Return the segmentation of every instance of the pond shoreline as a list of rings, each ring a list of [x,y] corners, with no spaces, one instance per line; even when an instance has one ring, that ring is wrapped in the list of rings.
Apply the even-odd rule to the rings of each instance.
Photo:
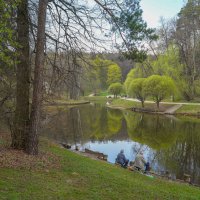
[[[200,113],[191,113],[189,112],[181,113],[182,112],[178,113],[180,112],[175,113],[171,113],[156,111],[141,110],[137,108],[136,109],[138,110],[132,110],[136,108],[127,108],[119,106],[117,106],[107,105],[106,107],[113,109],[127,110],[138,113],[152,114],[163,115],[181,116],[195,117],[200,118]]]
[[[26,199],[45,199],[64,199],[68,198],[73,199],[81,199],[85,200],[90,199],[123,199],[124,197],[128,200],[135,199],[163,199],[164,196],[167,199],[200,199],[200,192],[199,188],[183,184],[156,178],[152,178],[136,173],[130,173],[129,171],[122,168],[103,161],[91,159],[76,152],[68,151],[48,139],[43,139],[40,143],[40,151],[51,155],[59,159],[55,161],[53,159],[51,163],[56,163],[56,167],[50,165],[47,169],[45,165],[41,165],[41,160],[36,157],[36,168],[25,168],[27,167],[19,168],[7,167],[1,168],[0,178],[3,184],[0,187],[1,192],[0,199]],[[29,184],[24,184],[26,180]],[[9,156],[6,160],[10,160]],[[25,187],[21,187],[22,183]],[[105,188],[103,190],[99,188]],[[49,160],[47,156],[47,161]]]
[[[150,114],[168,115],[179,116],[183,116],[200,117],[200,104],[198,103],[191,103],[191,104],[175,102],[170,102],[170,104],[167,102],[161,102],[160,107],[161,107],[161,111],[157,111],[155,105],[155,103],[146,101],[148,102],[145,103],[145,108],[142,108],[141,106],[141,102],[124,99],[118,98],[120,99],[111,99],[104,97],[100,96],[97,96],[93,97],[84,97],[86,100],[91,101],[105,101],[106,107],[123,110],[134,110],[133,112],[145,113]],[[176,107],[176,105],[181,105],[180,107],[171,110],[171,108]],[[106,103],[107,101],[109,104],[108,106]]]
[[[138,173],[144,176],[149,176],[147,175],[154,176],[151,178],[157,178],[170,182],[175,182],[175,183],[187,185],[196,187],[200,188],[200,185],[199,185],[189,182],[179,179],[172,179],[169,177],[165,175],[161,175],[153,171],[151,171],[147,174],[145,174],[136,170],[129,166],[127,169],[127,171],[129,171],[133,173]],[[75,153],[84,157],[88,157],[88,158],[102,162],[106,162],[106,163],[110,164],[119,168],[123,168],[122,167],[114,163],[109,162],[109,161],[98,158],[95,154],[90,153],[78,150],[73,149],[69,149],[65,148],[62,144],[57,143],[60,147],[61,148],[69,151]],[[102,153],[98,152],[96,152],[100,154]]]
[[[152,169],[162,174],[164,171],[169,170],[173,177],[184,179],[184,172],[192,176],[192,182],[199,184],[198,171],[189,170],[189,166],[186,170],[179,172],[181,168],[176,168],[179,159],[174,155],[182,153],[178,145],[187,145],[191,152],[198,147],[199,128],[200,124],[198,119],[190,119],[186,117],[175,117],[172,115],[156,115],[151,113],[143,114],[136,113],[124,110],[124,108],[119,106],[111,109],[106,108],[106,102],[93,102],[88,105],[66,107],[62,108],[58,107],[57,114],[55,114],[51,117],[47,117],[49,123],[44,126],[42,132],[44,132],[43,136],[54,139],[60,142],[64,142],[67,144],[71,144],[74,150],[76,144],[80,150],[88,148],[94,151],[102,152],[108,155],[108,161],[114,164],[116,156],[122,148],[124,149],[126,155],[129,160],[134,160],[136,153],[141,149],[143,150],[145,159],[151,163]],[[190,154],[191,158],[196,161],[194,165],[198,167],[198,154]],[[189,146],[194,139],[195,143],[193,147]],[[167,166],[170,164],[174,164],[171,168]],[[181,154],[181,160],[185,156]],[[173,153],[173,157],[169,156]],[[125,111],[120,111],[121,109]],[[193,140],[191,141],[191,136]]]
[[[67,102],[68,101],[64,102],[58,102],[54,101],[56,102],[46,103],[45,106],[66,106],[77,105],[88,104],[91,102],[89,101],[84,101],[70,102],[71,101]]]

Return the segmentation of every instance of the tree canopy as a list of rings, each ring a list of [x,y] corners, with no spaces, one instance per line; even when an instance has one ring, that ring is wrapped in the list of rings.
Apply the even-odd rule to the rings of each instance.
[[[152,75],[145,80],[144,85],[144,92],[149,95],[152,96],[157,105],[158,109],[159,107],[159,103],[165,98],[169,96],[174,94],[175,89],[175,85],[173,80],[169,77],[166,76]]]
[[[121,93],[123,90],[123,85],[120,83],[113,83],[109,86],[108,91],[112,94],[113,94],[115,98],[120,94],[121,94]]]
[[[145,100],[147,95],[144,90],[144,83],[146,79],[144,78],[136,78],[138,79],[133,79],[131,83],[130,84],[128,91],[128,95],[131,97],[135,97],[136,98],[140,101],[141,101],[142,105],[143,108],[144,106],[144,102]]]

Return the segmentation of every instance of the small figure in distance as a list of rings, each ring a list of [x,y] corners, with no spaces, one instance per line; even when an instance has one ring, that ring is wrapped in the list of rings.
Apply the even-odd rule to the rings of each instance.
[[[121,167],[126,168],[127,168],[127,166],[129,162],[129,160],[125,157],[123,148],[117,156],[116,160],[116,164],[117,163],[121,165]]]
[[[143,156],[143,153],[141,152],[139,152],[136,156],[134,164],[134,167],[139,171],[144,170],[144,168],[146,164],[146,162]]]

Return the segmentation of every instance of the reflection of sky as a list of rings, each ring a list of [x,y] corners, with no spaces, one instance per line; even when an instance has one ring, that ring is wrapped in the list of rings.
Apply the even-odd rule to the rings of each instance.
[[[70,144],[76,144],[80,147],[82,146],[81,150],[88,148],[94,151],[102,152],[108,156],[108,161],[114,163],[117,156],[121,149],[124,149],[126,157],[130,160],[134,160],[136,155],[139,150],[142,150],[146,161],[149,161],[154,171],[159,172],[167,170],[171,173],[174,173],[180,177],[187,170],[189,174],[195,174],[199,180],[198,169],[194,170],[193,164],[187,162],[181,166],[179,171],[177,164],[185,157],[190,159],[182,153],[180,158],[174,157],[179,153],[181,145],[186,145],[191,148],[191,139],[190,135],[195,138],[199,137],[198,135],[199,125],[195,123],[195,127],[193,122],[182,122],[168,119],[163,116],[161,116],[155,120],[155,116],[151,115],[145,115],[142,119],[140,114],[129,112],[121,113],[121,111],[116,112],[100,106],[85,105],[75,109],[71,109],[70,112],[62,112],[55,116],[53,116],[51,120],[47,120],[46,124],[41,132],[47,136],[57,141],[64,142]],[[159,150],[153,149],[154,147],[150,148],[151,144],[164,143],[165,139],[169,146],[169,150],[161,145],[159,146]],[[130,129],[128,134],[127,125],[128,119],[130,123],[136,120],[141,120],[144,119],[144,123],[132,124],[134,127]],[[115,130],[117,133],[109,132],[117,122],[121,124],[120,130]],[[71,115],[69,115],[72,111],[78,117],[72,121]],[[116,117],[120,119],[120,121],[112,120]],[[132,141],[136,139],[142,143]],[[199,155],[196,156],[192,155],[191,160]],[[156,132],[158,127],[161,132]],[[179,132],[183,131],[183,137]],[[187,168],[182,172],[183,167]],[[173,142],[177,140],[177,145]],[[171,151],[171,150],[176,151],[177,148],[177,153]],[[93,108],[92,112],[88,110]],[[173,139],[174,133],[176,137]],[[159,140],[155,140],[157,136]],[[91,117],[91,112],[94,116]],[[94,127],[91,125],[95,123]],[[74,124],[78,126],[75,128]],[[122,115],[126,113],[128,115]],[[141,132],[141,134],[135,134]],[[171,136],[173,140],[170,140]],[[172,145],[172,150],[170,145]],[[192,149],[187,149],[191,151]]]
[[[118,153],[119,153],[121,149],[123,149],[126,157],[131,161],[134,160],[136,155],[138,151],[142,151],[144,153],[144,157],[146,161],[151,161],[151,156],[152,158],[154,153],[153,150],[149,148],[145,145],[142,145],[136,142],[129,140],[125,140],[123,141],[119,141],[111,142],[113,141],[97,142],[99,141],[93,142],[88,142],[83,145],[83,148],[88,148],[94,151],[97,151],[105,154],[108,155],[108,161],[112,163],[114,163]]]
[[[141,145],[141,144],[130,140],[116,141],[115,142],[111,141],[107,140],[109,141],[104,141],[102,142],[98,141],[92,142],[88,142],[84,144],[81,145],[80,144],[76,144],[79,146],[80,145],[80,149],[82,152],[86,148],[90,149],[90,150],[98,152],[103,153],[106,155],[108,155],[108,162],[113,163],[114,163],[118,153],[123,149],[126,157],[130,161],[134,161],[136,156],[138,152],[142,151],[145,159],[145,161],[151,162],[150,163],[150,165],[153,170],[157,172],[165,171],[166,170],[165,167],[160,165],[157,160],[157,155],[156,151],[155,151],[147,146],[148,145]],[[75,148],[74,144],[71,148]]]

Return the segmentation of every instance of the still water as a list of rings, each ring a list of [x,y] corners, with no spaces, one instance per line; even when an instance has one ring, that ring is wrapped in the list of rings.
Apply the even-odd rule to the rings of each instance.
[[[136,113],[129,111],[123,111],[115,109],[110,109],[101,104],[89,104],[66,109],[60,109],[53,115],[49,116],[47,115],[41,132],[43,136],[56,140],[58,142],[62,142],[69,143],[73,145],[77,145],[82,149],[87,148],[104,153],[108,156],[108,161],[114,163],[116,157],[120,150],[124,149],[126,157],[130,160],[134,160],[135,156],[139,151],[143,151],[145,159],[150,162],[153,169],[158,172],[165,171],[169,171],[172,176],[177,178],[182,179],[184,173],[191,174],[192,182],[200,184],[200,119],[182,118],[177,118],[170,116],[153,115]]]

